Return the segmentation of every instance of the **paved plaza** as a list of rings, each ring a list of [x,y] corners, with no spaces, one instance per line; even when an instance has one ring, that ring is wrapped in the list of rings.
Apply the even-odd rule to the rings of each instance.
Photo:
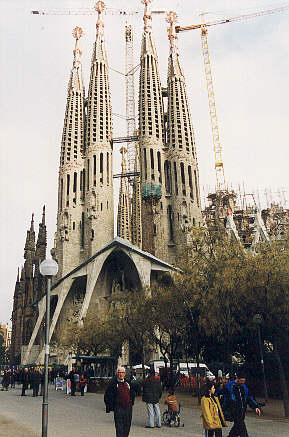
[[[106,414],[103,401],[103,394],[86,393],[85,397],[80,397],[79,392],[75,398],[68,395],[61,391],[56,392],[51,385],[49,391],[49,412],[48,437],[115,437],[113,418],[113,413]],[[0,391],[0,437],[41,437],[41,419],[42,397],[35,398],[31,397],[31,390],[27,391],[28,395],[24,398],[20,396],[21,392],[20,387],[5,392]],[[145,428],[147,416],[145,404],[137,398],[134,408],[132,429],[129,437],[146,437],[159,436],[202,437],[202,426],[199,408],[182,408],[183,428],[169,428],[164,426],[160,429],[156,428],[151,430]],[[246,419],[249,437],[289,437],[289,423],[282,420],[272,420],[256,417],[250,414]],[[228,428],[223,431],[224,437],[228,435]],[[161,407],[163,412],[165,408],[162,402]]]

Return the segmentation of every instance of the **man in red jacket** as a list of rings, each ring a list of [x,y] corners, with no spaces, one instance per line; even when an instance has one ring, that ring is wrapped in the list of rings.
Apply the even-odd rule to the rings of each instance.
[[[135,388],[132,382],[128,383],[125,378],[126,371],[124,367],[118,367],[116,374],[109,386],[107,388],[104,397],[104,401],[106,405],[106,412],[114,411],[114,419],[116,431],[116,437],[128,437],[130,430],[132,418],[132,405],[133,407],[136,392]]]

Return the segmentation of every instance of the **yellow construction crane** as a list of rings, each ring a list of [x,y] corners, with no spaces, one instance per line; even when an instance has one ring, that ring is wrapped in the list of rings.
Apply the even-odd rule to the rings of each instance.
[[[227,190],[224,171],[224,166],[222,156],[222,152],[219,133],[218,121],[217,117],[213,83],[210,58],[207,35],[207,28],[215,25],[241,21],[243,20],[284,11],[289,8],[289,4],[272,9],[263,10],[252,13],[237,16],[205,23],[183,27],[179,26],[176,26],[176,31],[177,33],[188,30],[201,29],[201,37],[203,56],[206,81],[208,96],[211,125],[215,158],[216,184],[216,191],[218,192]]]

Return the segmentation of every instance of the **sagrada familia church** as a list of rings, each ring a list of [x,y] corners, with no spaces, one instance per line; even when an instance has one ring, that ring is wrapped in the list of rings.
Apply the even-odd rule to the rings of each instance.
[[[57,221],[54,247],[50,253],[58,263],[59,269],[52,286],[50,338],[51,342],[70,320],[81,320],[91,313],[106,310],[107,298],[117,291],[135,289],[147,286],[165,272],[173,272],[179,249],[185,245],[188,237],[187,230],[192,226],[200,226],[202,222],[197,156],[184,75],[180,62],[175,29],[175,14],[170,14],[167,86],[161,86],[157,54],[153,39],[150,0],[145,0],[144,25],[140,58],[138,126],[132,189],[127,176],[125,150],[122,146],[122,164],[117,221],[117,236],[114,238],[113,151],[112,115],[108,62],[104,38],[103,2],[97,2],[98,19],[96,25],[96,38],[93,48],[89,86],[86,94],[82,73],[80,41],[82,28],[74,28],[75,45],[72,68],[69,83],[60,154]],[[28,232],[24,252],[25,263],[16,281],[12,319],[12,358],[15,364],[42,363],[44,356],[45,280],[39,272],[39,264],[46,258],[47,240],[44,209],[36,242],[33,216]],[[67,356],[58,352],[58,362],[66,363]]]
[[[289,212],[275,202],[260,212],[257,207],[237,207],[235,191],[224,189],[208,195],[210,205],[201,211],[199,179],[195,142],[183,70],[180,63],[175,26],[176,14],[171,11],[168,15],[169,55],[166,87],[161,85],[157,54],[152,34],[151,0],[142,0],[144,4],[144,26],[140,56],[138,129],[130,132],[131,137],[123,138],[123,142],[134,139],[132,168],[127,163],[125,146],[121,146],[122,166],[117,214],[117,236],[114,235],[113,150],[113,146],[117,141],[113,138],[109,78],[109,68],[104,39],[103,2],[98,0],[95,7],[98,13],[95,42],[93,48],[89,86],[86,94],[82,73],[80,41],[83,29],[76,27],[73,32],[76,41],[73,53],[73,63],[69,83],[60,154],[58,193],[57,225],[52,256],[58,262],[59,270],[52,287],[50,341],[55,343],[69,322],[81,322],[86,316],[107,310],[111,296],[115,293],[149,286],[163,275],[174,272],[179,251],[187,244],[189,236],[188,229],[202,225],[221,224],[232,238],[236,238],[247,250],[254,250],[258,242],[282,238],[289,230]],[[45,221],[45,207],[36,240],[33,215],[24,250],[25,263],[16,280],[12,318],[11,360],[15,364],[44,363],[44,327],[46,283],[39,270],[40,263],[47,257],[47,235]],[[50,362],[66,364],[68,353],[57,348],[50,353]],[[134,120],[134,109],[129,116]]]

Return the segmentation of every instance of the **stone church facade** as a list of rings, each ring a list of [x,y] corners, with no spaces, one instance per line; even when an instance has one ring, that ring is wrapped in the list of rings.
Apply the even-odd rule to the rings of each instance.
[[[57,335],[70,319],[81,321],[89,312],[106,311],[108,298],[115,290],[127,290],[148,286],[164,272],[172,273],[179,252],[188,239],[188,228],[202,224],[197,156],[184,75],[180,62],[175,29],[175,14],[169,13],[169,49],[167,83],[165,87],[161,85],[157,52],[153,41],[150,5],[151,0],[145,0],[144,25],[140,59],[139,100],[138,114],[139,118],[138,140],[135,153],[135,171],[139,176],[134,179],[131,196],[126,171],[125,150],[122,146],[122,172],[117,219],[118,236],[114,238],[113,155],[112,112],[110,97],[109,70],[104,38],[103,3],[97,2],[98,19],[96,25],[96,38],[93,48],[89,86],[86,95],[82,72],[80,41],[82,33],[81,28],[74,28],[75,44],[71,74],[69,82],[61,146],[58,182],[58,204],[55,243],[51,253],[60,268],[52,286],[50,339]],[[39,272],[39,264],[46,256],[46,232],[44,211],[36,245],[33,219],[27,235],[24,258],[26,263],[16,281],[12,319],[12,359],[25,365],[32,362],[41,363],[44,357],[43,332],[45,309],[45,283]],[[57,359],[64,364],[68,358],[64,354]]]

